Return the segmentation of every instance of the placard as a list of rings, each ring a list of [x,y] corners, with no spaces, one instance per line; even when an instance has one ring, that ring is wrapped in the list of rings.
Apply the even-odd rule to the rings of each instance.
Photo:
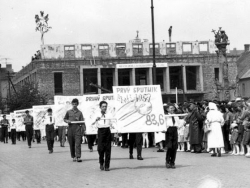
[[[44,122],[45,118],[48,113],[47,111],[50,107],[53,111],[53,106],[55,105],[41,105],[37,106],[33,106],[33,114],[34,126],[34,130],[41,130],[45,129],[45,125]]]
[[[31,109],[22,109],[24,110],[20,110],[14,111],[15,121],[16,119],[16,123],[17,129],[16,127],[17,132],[21,131],[25,131],[24,119],[26,116],[26,115],[25,111],[28,110],[30,115],[33,116],[33,110]]]
[[[142,85],[138,86],[113,86],[114,96],[116,104],[116,113],[115,113],[117,120],[117,125],[118,131],[123,133],[138,132],[155,132],[162,131],[166,130],[165,120],[162,101],[161,90],[159,85]]]

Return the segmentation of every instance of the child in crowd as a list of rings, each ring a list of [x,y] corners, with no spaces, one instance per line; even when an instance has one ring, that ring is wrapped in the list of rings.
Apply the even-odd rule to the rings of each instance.
[[[146,148],[144,147],[148,148],[149,146],[149,144],[148,133],[144,133],[142,134],[143,138],[143,143],[142,148]]]
[[[184,120],[184,116],[180,116],[179,119],[178,135],[178,150],[176,151],[184,151],[184,132],[185,128],[184,126],[185,122]]]
[[[239,155],[239,145],[237,144],[238,134],[238,126],[236,122],[237,121],[233,121],[233,123],[232,123],[230,128],[231,130],[231,136],[230,143],[232,146],[233,150],[231,154],[232,155]]]

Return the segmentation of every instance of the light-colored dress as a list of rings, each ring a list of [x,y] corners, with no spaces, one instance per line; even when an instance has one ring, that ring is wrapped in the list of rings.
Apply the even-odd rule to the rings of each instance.
[[[207,115],[207,120],[209,123],[211,131],[207,133],[207,140],[208,148],[220,148],[224,147],[224,142],[223,138],[222,129],[221,127],[224,125],[224,121],[223,114],[220,112],[216,110],[210,110]]]

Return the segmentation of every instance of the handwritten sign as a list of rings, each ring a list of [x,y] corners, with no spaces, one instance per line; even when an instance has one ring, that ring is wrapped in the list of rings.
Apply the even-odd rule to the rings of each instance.
[[[14,111],[15,121],[16,119],[16,123],[17,129],[16,127],[17,132],[21,131],[25,131],[24,119],[26,116],[25,110],[26,111],[27,110],[29,110],[29,113],[32,117],[33,115],[33,110],[31,109],[22,109],[24,110],[20,110]]]
[[[45,129],[45,125],[44,122],[45,118],[48,113],[47,112],[47,111],[50,107],[53,111],[53,105],[41,105],[37,106],[33,106],[33,114],[34,126],[34,130],[41,130]]]
[[[86,134],[97,134],[97,128],[95,124],[93,126],[92,123],[95,122],[96,115],[100,113],[101,109],[100,111],[99,103],[102,101],[106,101],[108,103],[107,112],[109,114],[113,117],[115,118],[111,120],[112,123],[111,132],[117,132],[116,126],[115,111],[116,107],[115,106],[115,102],[113,94],[102,94],[98,95],[84,95],[83,98],[83,103],[82,105],[84,106],[83,111],[82,110],[85,120],[86,130]]]
[[[165,119],[163,110],[163,106],[160,85],[142,85],[140,86],[114,86],[113,88],[116,105],[116,110],[117,126],[119,131],[124,133],[128,132],[156,132],[165,130]]]

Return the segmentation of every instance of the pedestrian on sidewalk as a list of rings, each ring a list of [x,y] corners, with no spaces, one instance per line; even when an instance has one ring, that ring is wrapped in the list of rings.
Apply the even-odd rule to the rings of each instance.
[[[55,122],[54,118],[52,114],[52,110],[50,107],[47,111],[48,113],[45,117],[44,123],[45,123],[46,136],[47,140],[47,144],[49,152],[49,154],[53,153],[54,139],[54,133],[55,127],[54,129],[55,123]]]
[[[65,114],[64,120],[67,124],[68,122],[68,140],[70,148],[71,156],[73,158],[73,162],[82,162],[81,157],[81,149],[82,137],[84,134],[86,129],[85,124],[86,123],[75,123],[77,121],[84,121],[84,118],[82,112],[76,107],[80,104],[79,103],[78,99],[73,99],[71,103],[72,105],[72,109],[67,111],[66,116]],[[70,123],[73,122],[75,122],[74,123]]]
[[[99,157],[100,169],[102,170],[109,171],[111,154],[111,145],[112,137],[110,129],[111,125],[112,127],[112,123],[111,121],[112,117],[111,114],[107,113],[107,111],[108,103],[105,101],[101,101],[99,104],[100,109],[101,109],[100,113],[96,114],[95,122],[92,123],[93,126],[95,123],[98,129],[98,149]],[[105,162],[104,159],[104,155],[105,157]]]

